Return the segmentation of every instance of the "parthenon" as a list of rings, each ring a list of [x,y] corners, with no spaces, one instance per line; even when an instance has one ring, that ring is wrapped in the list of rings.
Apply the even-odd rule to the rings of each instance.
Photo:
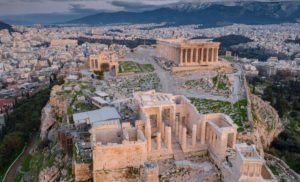
[[[216,42],[213,42],[208,39],[197,39],[193,40],[177,39],[157,39],[157,45],[156,49],[157,49],[158,56],[166,59],[174,61],[178,66],[202,66],[214,64],[218,63],[218,52],[220,43]]]

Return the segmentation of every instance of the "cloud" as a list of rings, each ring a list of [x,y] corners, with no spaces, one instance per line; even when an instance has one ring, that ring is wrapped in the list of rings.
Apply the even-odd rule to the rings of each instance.
[[[113,1],[110,3],[114,6],[120,7],[124,9],[124,10],[128,10],[130,11],[135,10],[133,11],[140,10],[144,10],[156,8],[158,6],[146,4],[141,2],[128,2],[116,0],[114,1]]]
[[[124,10],[131,11],[141,11],[154,9],[156,8],[170,4],[179,2],[179,0],[112,0],[111,2],[110,0],[110,4],[114,6],[123,8]]]
[[[84,5],[82,4],[70,4],[69,12],[71,13],[78,14],[95,14],[100,12],[101,10],[98,9],[88,8]]]

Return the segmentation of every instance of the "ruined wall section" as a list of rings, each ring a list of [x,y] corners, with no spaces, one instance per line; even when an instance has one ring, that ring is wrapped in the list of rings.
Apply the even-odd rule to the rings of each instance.
[[[136,167],[142,165],[147,159],[147,145],[146,141],[139,141],[133,142],[127,141],[123,141],[122,144],[116,144],[110,143],[106,145],[97,144],[94,146],[93,153],[93,168],[94,172],[96,172],[100,170],[111,170],[116,169],[125,168],[129,166],[134,166]]]
[[[73,168],[75,176],[75,181],[87,181],[92,178],[92,168],[91,170],[92,165],[89,163],[78,163],[74,162],[73,164]]]

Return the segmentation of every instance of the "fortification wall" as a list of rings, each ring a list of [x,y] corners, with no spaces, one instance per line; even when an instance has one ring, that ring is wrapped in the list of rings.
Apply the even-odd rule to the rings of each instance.
[[[73,165],[74,173],[75,177],[75,181],[77,182],[78,181],[86,181],[92,178],[92,172],[91,167],[93,166],[89,163],[79,163],[81,164],[74,162]]]
[[[129,166],[133,166],[136,167],[142,165],[147,159],[147,146],[146,141],[131,142],[127,141],[123,141],[123,143],[121,144],[112,144],[102,145],[96,144],[98,145],[94,146],[93,153],[93,168],[94,172],[100,170],[111,170],[116,169],[125,168]]]

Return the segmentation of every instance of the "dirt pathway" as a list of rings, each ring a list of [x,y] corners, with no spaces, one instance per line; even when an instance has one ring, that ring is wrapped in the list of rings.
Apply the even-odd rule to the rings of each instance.
[[[31,138],[29,144],[24,152],[14,164],[11,168],[6,177],[5,182],[12,182],[17,173],[19,167],[22,163],[22,162],[27,156],[32,148],[33,148],[36,141],[36,134],[34,134]]]

